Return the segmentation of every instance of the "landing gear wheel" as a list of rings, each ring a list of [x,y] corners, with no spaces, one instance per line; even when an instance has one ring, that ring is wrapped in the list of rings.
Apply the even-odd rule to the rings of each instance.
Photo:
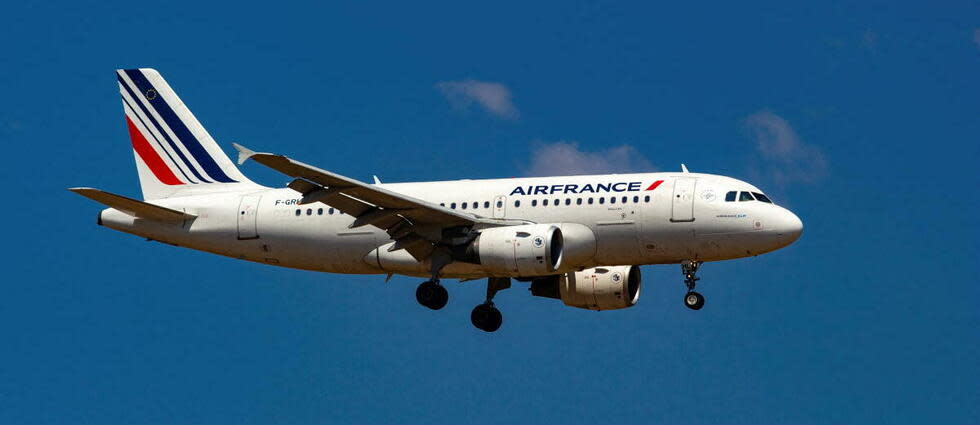
[[[703,296],[697,292],[691,291],[686,294],[684,299],[685,305],[689,308],[693,310],[700,310],[703,306],[705,301]]]
[[[500,328],[502,324],[502,315],[498,309],[491,304],[480,304],[475,307],[471,314],[471,321],[475,327],[486,332],[493,332]]]
[[[437,282],[429,280],[431,281],[426,281],[419,285],[416,291],[416,296],[417,300],[420,304],[433,310],[438,310],[444,307],[448,301],[448,291],[441,285]]]

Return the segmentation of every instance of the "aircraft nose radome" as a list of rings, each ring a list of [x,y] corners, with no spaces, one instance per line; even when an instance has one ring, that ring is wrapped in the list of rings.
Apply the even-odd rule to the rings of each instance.
[[[793,243],[801,236],[803,229],[803,224],[800,218],[790,211],[786,210],[783,215],[779,228],[779,232],[783,238],[785,238],[787,245]]]

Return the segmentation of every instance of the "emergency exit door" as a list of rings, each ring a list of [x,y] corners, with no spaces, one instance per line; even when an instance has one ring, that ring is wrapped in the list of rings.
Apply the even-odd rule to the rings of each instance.
[[[506,210],[506,196],[500,195],[495,197],[493,207],[493,214],[492,214],[494,218],[504,218]]]
[[[257,214],[259,203],[261,196],[257,195],[246,195],[242,197],[238,213],[238,239],[255,239],[259,237],[257,230]]]
[[[689,222],[694,221],[694,216],[693,212],[696,181],[696,177],[679,177],[675,179],[672,200],[672,211],[671,222]]]

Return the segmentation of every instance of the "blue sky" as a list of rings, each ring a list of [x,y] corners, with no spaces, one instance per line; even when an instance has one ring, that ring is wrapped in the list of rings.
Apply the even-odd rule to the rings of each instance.
[[[522,423],[976,423],[980,413],[980,305],[976,216],[980,127],[980,7],[974,2],[946,1],[923,7],[912,2],[875,1],[850,4],[763,2],[682,5],[497,2],[477,5],[376,3],[331,6],[251,5],[17,2],[6,5],[0,25],[6,53],[0,57],[0,136],[8,158],[0,174],[13,192],[3,213],[8,226],[0,320],[0,423]],[[807,229],[796,245],[766,256],[704,265],[699,289],[708,299],[700,313],[683,308],[681,275],[675,266],[645,267],[641,303],[630,310],[594,313],[529,296],[522,284],[497,296],[506,321],[495,335],[475,331],[468,322],[469,310],[482,299],[483,283],[449,284],[451,303],[439,313],[422,308],[412,299],[417,279],[330,275],[271,268],[144,241],[95,226],[96,205],[63,189],[83,184],[133,196],[140,194],[113,72],[118,67],[156,67],[227,151],[231,142],[278,152],[354,177],[401,181],[520,176],[555,172],[674,170],[683,162],[695,171],[729,175],[754,182],[800,215]],[[243,172],[267,185],[283,185],[286,179],[249,163]]]

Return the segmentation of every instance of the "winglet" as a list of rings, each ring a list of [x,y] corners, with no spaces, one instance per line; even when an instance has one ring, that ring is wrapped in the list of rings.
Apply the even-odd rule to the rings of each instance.
[[[233,147],[239,152],[237,161],[238,165],[242,165],[246,161],[255,154],[255,152],[243,146],[236,143],[232,143]]]
[[[681,169],[683,173],[689,173],[689,171],[686,166],[686,165],[682,163],[681,165]]]
[[[377,184],[382,184],[381,180],[375,175],[373,175],[374,184],[379,185]]]

